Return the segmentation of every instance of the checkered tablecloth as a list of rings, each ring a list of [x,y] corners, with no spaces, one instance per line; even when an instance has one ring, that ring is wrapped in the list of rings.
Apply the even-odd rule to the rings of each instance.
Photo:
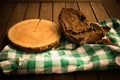
[[[10,45],[6,45],[4,49],[0,52],[0,70],[1,70],[6,74],[31,74],[29,73],[41,74],[60,73],[65,73],[77,71],[96,70],[101,70],[119,68],[120,66],[120,21],[117,19],[111,18],[113,19],[105,20],[99,23],[101,25],[106,25],[110,27],[111,27],[111,31],[106,33],[116,45],[117,46],[98,44],[87,44],[79,45],[72,43],[71,42],[67,40],[63,41],[60,41],[60,46],[56,49],[54,49],[54,48],[45,52],[39,53],[28,53],[16,50],[10,47]]]

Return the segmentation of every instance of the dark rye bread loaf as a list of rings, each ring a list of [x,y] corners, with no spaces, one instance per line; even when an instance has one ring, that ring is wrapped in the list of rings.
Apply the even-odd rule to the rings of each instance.
[[[85,16],[81,11],[75,10],[71,8],[62,8],[62,9],[58,17],[59,23],[63,32],[65,36],[73,42],[80,44],[89,43],[98,43],[107,44],[111,44],[111,43],[110,39],[105,38],[107,40],[102,40],[104,39],[104,38],[102,38],[106,36],[105,31],[108,31],[109,29],[109,27],[105,27],[103,28],[99,25],[94,23],[90,23],[86,18]]]

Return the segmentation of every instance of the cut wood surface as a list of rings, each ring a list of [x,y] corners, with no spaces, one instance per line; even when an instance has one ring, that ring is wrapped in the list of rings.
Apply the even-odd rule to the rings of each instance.
[[[58,25],[50,21],[41,19],[28,19],[30,20],[25,20],[14,25],[9,29],[8,34],[8,38],[12,44],[14,46],[21,50],[25,51],[36,52],[40,52],[44,51],[53,47],[57,44],[58,44],[60,38],[60,34],[59,30]]]
[[[63,1],[59,3],[58,2],[52,3],[53,2],[49,3],[44,2],[44,3],[39,2],[35,3],[32,3],[33,0],[29,0],[30,1],[32,2],[28,3],[6,3],[4,4],[0,3],[0,51],[7,43],[8,45],[7,41],[8,41],[5,36],[8,29],[15,24],[19,22],[27,19],[38,18],[42,18],[54,21],[56,23],[58,23],[58,17],[60,10],[64,7],[71,7],[83,11],[86,15],[88,19],[89,20],[94,22],[98,22],[105,19],[112,18],[116,18],[120,19],[120,3],[117,3],[117,0],[104,0],[101,2],[97,2],[83,1],[71,3],[67,0],[65,0],[66,2]],[[44,75],[40,74],[36,75],[35,74],[25,75],[18,75],[12,76],[2,75],[4,74],[0,73],[0,80],[119,80],[120,78],[120,71],[118,70],[105,70],[101,71],[82,71],[70,73],[64,74],[52,74]],[[7,0],[10,1],[19,1],[17,0]],[[21,1],[26,1],[24,0],[18,0]],[[2,0],[0,1],[4,1],[6,0]],[[39,0],[35,0],[37,1]],[[42,1],[44,0],[40,0]]]

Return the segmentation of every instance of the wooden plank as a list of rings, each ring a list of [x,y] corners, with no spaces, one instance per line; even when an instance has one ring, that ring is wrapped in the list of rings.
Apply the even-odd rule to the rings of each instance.
[[[3,80],[3,74],[1,69],[0,72],[0,80]]]
[[[9,19],[16,5],[17,4],[11,4],[7,3],[9,4],[3,4],[5,5],[1,6],[0,15],[0,52],[6,44],[5,45],[4,38],[6,34],[6,27]]]
[[[120,3],[120,0],[117,0],[118,3]]]
[[[75,80],[75,73],[67,73],[65,74],[53,74],[53,80]],[[58,17],[60,12],[62,8],[65,8],[65,3],[54,3],[54,9],[53,7],[54,11],[53,16],[53,21],[59,24],[58,21]],[[72,5],[71,3],[66,3],[67,5],[67,7],[74,7],[72,6],[77,4],[72,3],[74,4]]]
[[[72,8],[78,10],[79,9],[78,6],[77,2],[73,2],[75,3],[66,3],[66,8]]]
[[[38,74],[34,75],[36,74],[32,74],[30,75],[29,76],[29,80],[52,80],[52,75],[50,74]]]
[[[0,0],[0,2],[68,2],[81,1],[97,1],[97,2],[102,0]]]
[[[1,36],[5,29],[7,23],[11,14],[12,14],[13,8],[16,6],[13,4],[6,4],[1,8],[0,13],[0,36]],[[10,8],[10,6],[11,6],[11,7]]]
[[[7,39],[6,33],[9,28],[16,23],[23,20],[26,9],[27,6],[25,2],[24,4],[22,3],[18,3],[16,6],[16,7],[13,12],[11,16],[10,14],[10,18],[7,25],[6,26],[5,30],[4,31],[5,34],[2,34],[2,38],[3,38],[2,42],[1,42],[3,47],[7,44],[8,40]],[[10,7],[10,6],[9,5],[9,7]],[[7,15],[7,14],[6,13],[6,15]]]
[[[10,76],[4,75],[4,79],[2,80],[30,80],[28,78],[30,77],[27,75],[8,75]]]
[[[80,10],[84,13],[88,21],[92,22],[96,22],[96,19],[90,4],[89,2],[80,2],[78,3],[79,5]]]
[[[97,76],[97,73],[94,71],[78,71],[80,72],[76,72],[76,80],[99,80]]]
[[[23,20],[24,19],[25,11],[26,13],[27,4],[25,3],[18,3],[10,19],[8,23],[8,27],[10,27],[18,22]]]
[[[76,78],[75,73],[67,73],[65,74],[54,74],[53,76],[53,80],[75,80],[75,76]]]
[[[120,71],[119,70],[105,70],[105,71],[100,71],[98,73],[99,80],[113,80],[114,79],[114,80],[119,80],[120,79],[119,74],[120,74]],[[118,14],[116,14],[117,12],[116,11],[111,11],[111,13],[109,12],[108,14],[110,15],[110,17],[113,17],[113,16],[115,17],[116,16],[116,18],[120,18],[120,16],[118,14],[120,14],[118,10]],[[109,8],[111,10],[111,8],[116,10],[115,6],[118,5],[113,0],[109,0],[109,3],[108,0],[106,0],[108,2],[108,4],[111,4],[114,5],[115,4],[114,8],[114,7],[109,5]],[[106,5],[104,4],[106,8],[108,6],[107,4]],[[113,15],[110,14],[113,13]],[[112,1],[112,2],[111,1]],[[120,7],[119,7],[120,8]],[[116,15],[117,15],[117,16]]]
[[[91,8],[90,8],[90,4],[87,2],[87,3],[81,3],[80,1],[78,5],[80,6],[80,10],[82,10],[83,12],[86,13],[86,15],[90,21],[91,20],[91,21],[96,21],[96,19],[95,18]],[[90,72],[77,72],[76,75],[77,76],[77,80],[80,80],[81,79],[81,80],[88,80],[88,79],[91,79],[91,80],[97,80],[97,76],[96,73],[94,72],[94,74],[93,73],[90,75]],[[70,4],[66,3],[66,7],[74,8],[74,9],[78,9],[77,4],[74,3],[73,5],[72,3],[69,3]],[[91,13],[90,12],[91,12]],[[90,13],[90,14],[89,13]]]
[[[120,70],[106,70],[104,71],[99,71],[99,77],[100,79],[98,80],[120,80],[120,72],[117,72]]]
[[[40,12],[38,15],[40,15],[38,17],[42,19],[45,19],[53,21],[52,20],[52,3],[41,3],[40,6],[41,4],[40,9],[39,13]],[[29,80],[52,80],[52,75],[51,75],[47,74],[49,75],[43,74],[45,75],[41,74],[38,74],[34,75],[36,74],[33,74],[29,75]],[[38,13],[38,12],[37,11],[37,13]]]
[[[69,7],[73,8],[78,9],[77,4],[75,3],[66,3],[66,6],[65,5],[64,3],[57,3],[55,4],[54,2],[54,20],[57,24],[58,22],[58,16],[62,8],[65,7]],[[53,80],[75,80],[75,73],[68,73],[64,74],[54,74],[53,76]],[[57,14],[56,15],[56,13],[57,13]]]
[[[120,3],[116,3],[118,2],[115,0],[103,0],[104,7],[105,7],[111,18],[116,18],[120,19]]]
[[[66,3],[66,7],[69,8],[77,9],[77,11],[80,7],[80,9],[86,16],[88,20],[92,22],[96,22],[96,20],[90,5],[89,2],[78,2],[78,6],[77,3]]]
[[[58,17],[62,8],[65,8],[65,3],[54,3],[53,12],[53,21],[58,24],[59,24],[58,19]]]
[[[39,14],[39,9],[40,11],[39,7],[40,9],[40,3],[29,3],[28,6],[25,17],[25,19],[38,18]]]
[[[101,21],[106,19],[110,18],[109,17],[103,6],[101,2],[97,3],[99,2],[91,2],[92,7],[99,23]]]
[[[43,19],[45,19],[53,21],[52,20],[52,3],[41,3],[40,18]]]
[[[0,11],[1,9],[4,5],[3,3],[0,3]]]
[[[54,20],[56,23],[58,23],[58,19],[57,18],[60,12],[61,8],[66,7],[68,8],[69,7],[70,8],[78,9],[77,3],[66,3],[66,6],[65,6],[65,4],[62,3],[58,5],[56,3],[54,7],[54,10],[56,10],[56,11],[54,11],[54,16],[55,17]],[[53,80],[75,80],[75,73],[67,73],[67,74],[55,74],[53,75]],[[61,5],[60,7],[59,5]],[[57,7],[56,7],[57,6]],[[55,7],[56,7],[56,8]],[[58,9],[58,10],[57,9]],[[57,13],[57,14],[56,13]],[[55,15],[56,14],[56,15]]]
[[[98,21],[101,21],[109,18],[111,15],[109,16],[104,7],[102,4],[103,3],[99,3],[91,2],[92,7],[96,15]],[[99,80],[114,80],[112,79],[116,80],[119,80],[119,73],[115,70],[108,70],[104,71],[99,71],[98,74]],[[108,2],[108,3],[113,4],[112,2]],[[113,12],[114,14],[114,11],[110,12],[112,13]],[[109,5],[104,5],[107,6]],[[115,9],[113,6],[112,7]],[[109,6],[111,6],[110,4]],[[111,9],[111,8],[110,7],[110,9]]]
[[[0,73],[0,80],[2,80],[2,77]]]

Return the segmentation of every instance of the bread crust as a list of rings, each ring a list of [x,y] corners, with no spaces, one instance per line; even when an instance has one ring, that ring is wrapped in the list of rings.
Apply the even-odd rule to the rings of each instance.
[[[65,36],[73,42],[80,44],[88,43],[92,43],[92,44],[96,43],[100,43],[103,37],[106,36],[106,31],[107,31],[110,29],[106,27],[102,28],[99,24],[89,22],[86,18],[86,16],[80,11],[76,10],[72,8],[62,8],[62,9],[58,17],[59,23],[63,32]],[[104,30],[105,29],[107,30]]]

